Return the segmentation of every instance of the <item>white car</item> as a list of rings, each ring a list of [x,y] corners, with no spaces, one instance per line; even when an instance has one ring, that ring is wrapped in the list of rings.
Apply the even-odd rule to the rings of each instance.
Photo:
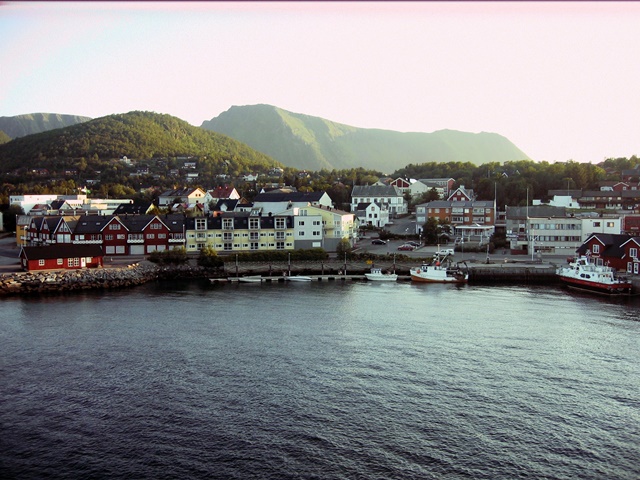
[[[442,256],[447,255],[451,255],[452,257],[455,253],[454,249],[452,248],[448,248],[446,249],[442,249],[435,253],[438,255]]]

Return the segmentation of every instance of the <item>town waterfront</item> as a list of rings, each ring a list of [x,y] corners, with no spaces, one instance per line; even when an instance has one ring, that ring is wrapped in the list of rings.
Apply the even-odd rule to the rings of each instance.
[[[2,397],[0,404],[0,477],[9,478],[438,479],[503,479],[526,478],[563,479],[635,479],[640,477],[640,297],[604,298],[569,292],[559,287],[523,286],[380,284],[359,282],[268,283],[211,285],[205,281],[157,282],[122,290],[1,299],[0,330]]]

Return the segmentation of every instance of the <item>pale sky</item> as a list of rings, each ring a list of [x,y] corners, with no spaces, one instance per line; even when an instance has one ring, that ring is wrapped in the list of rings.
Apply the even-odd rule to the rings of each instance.
[[[0,117],[43,112],[99,117],[138,109],[173,115],[197,126],[234,106],[263,103],[357,127],[422,132],[450,129],[468,132],[493,132],[505,136],[534,160],[600,162],[606,158],[640,156],[640,2],[138,2],[3,2],[0,11]]]

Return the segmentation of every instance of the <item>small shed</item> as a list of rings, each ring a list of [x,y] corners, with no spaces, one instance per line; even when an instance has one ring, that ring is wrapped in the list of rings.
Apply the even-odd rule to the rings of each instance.
[[[20,252],[20,260],[23,270],[30,271],[58,269],[66,269],[68,270],[86,268],[97,268],[103,265],[103,255],[102,247],[98,245],[83,245],[61,244],[55,244],[47,246],[23,246]]]

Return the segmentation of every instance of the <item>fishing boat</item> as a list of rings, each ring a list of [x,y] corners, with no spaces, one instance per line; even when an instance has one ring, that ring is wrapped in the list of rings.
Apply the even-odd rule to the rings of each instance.
[[[617,274],[615,269],[607,265],[599,264],[590,256],[580,256],[566,265],[558,267],[556,272],[562,283],[569,287],[598,293],[609,294],[629,294],[632,289],[632,284],[628,279]]]
[[[452,265],[452,262],[446,260],[447,255],[442,256],[436,255],[430,263],[424,263],[418,267],[411,268],[410,271],[411,280],[416,282],[431,283],[467,283],[469,274],[457,265]]]
[[[397,281],[398,275],[394,273],[388,273],[382,272],[382,268],[371,268],[371,270],[369,273],[365,273],[366,280],[375,281],[381,281],[386,282]]]

